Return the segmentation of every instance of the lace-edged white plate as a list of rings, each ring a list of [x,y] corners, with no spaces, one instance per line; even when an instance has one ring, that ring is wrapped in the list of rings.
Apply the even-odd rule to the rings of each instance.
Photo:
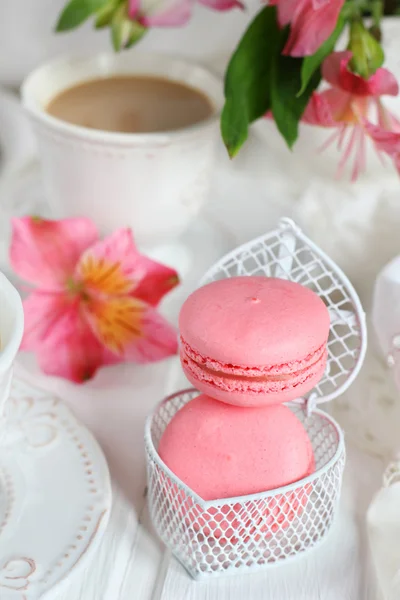
[[[95,439],[78,421],[60,399],[17,380],[14,384],[8,404],[7,424],[0,444],[0,600],[32,600],[46,598],[74,572],[86,564],[94,552],[106,528],[111,508],[111,488],[107,463]]]

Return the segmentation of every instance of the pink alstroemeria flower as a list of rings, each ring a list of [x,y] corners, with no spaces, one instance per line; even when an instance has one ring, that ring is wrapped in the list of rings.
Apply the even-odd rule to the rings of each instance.
[[[184,25],[190,20],[195,2],[196,1],[212,9],[219,11],[227,11],[234,8],[243,8],[243,3],[239,0],[140,0],[129,0],[129,17],[138,22],[145,27],[171,27]]]
[[[398,121],[394,120],[395,127],[393,131],[383,129],[366,121],[364,125],[367,133],[373,141],[377,150],[386,154],[391,158],[398,172],[400,173],[400,125]]]
[[[283,54],[300,57],[314,54],[317,50],[333,32],[337,23],[340,11],[344,3],[344,0],[270,0],[269,4],[277,6],[278,15],[278,19],[280,27],[284,27],[289,24],[291,25],[289,37],[283,51]]]
[[[373,141],[378,151],[383,149],[376,142],[378,132],[400,129],[397,120],[383,107],[380,97],[384,95],[396,96],[400,88],[393,74],[383,68],[378,69],[373,76],[366,80],[350,71],[348,65],[353,53],[347,51],[332,53],[324,62],[322,69],[323,77],[332,87],[320,93],[314,93],[305,111],[302,120],[309,124],[337,129],[328,140],[324,148],[337,139],[339,151],[344,147],[344,152],[339,163],[338,174],[339,176],[354,151],[354,162],[351,180],[355,180],[365,167],[366,157],[366,143],[367,136]],[[375,112],[377,123],[375,127],[371,121]]]
[[[154,308],[165,294],[178,284],[178,277],[175,271],[151,260],[137,252],[130,229],[120,229],[100,242],[95,225],[89,219],[75,218],[53,221],[30,217],[14,219],[10,252],[11,265],[17,274],[36,288],[24,302],[25,328],[21,349],[36,352],[40,366],[46,374],[60,376],[75,382],[82,382],[91,378],[100,366],[129,361],[143,363],[160,360],[177,352],[177,336],[175,331]]]

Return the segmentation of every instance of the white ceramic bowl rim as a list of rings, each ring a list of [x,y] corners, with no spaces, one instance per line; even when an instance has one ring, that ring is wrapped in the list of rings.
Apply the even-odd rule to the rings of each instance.
[[[10,313],[10,317],[12,321],[12,329],[11,333],[2,343],[0,351],[0,370],[5,371],[10,367],[18,351],[22,339],[24,324],[24,316],[22,302],[18,292],[5,276],[0,271],[0,310],[4,309],[4,300],[7,305],[6,314]]]
[[[223,88],[221,78],[202,65],[169,55],[153,53],[115,54],[105,52],[96,54],[65,55],[40,65],[25,78],[21,88],[22,101],[25,108],[33,117],[59,133],[106,145],[113,144],[128,146],[133,145],[164,144],[193,135],[209,126],[213,126],[219,119],[223,103]],[[84,68],[86,64],[92,74],[79,77],[72,83],[60,86],[55,94],[50,95],[49,100],[59,92],[77,83],[105,76],[135,74],[162,76],[191,86],[203,93],[210,99],[216,110],[211,117],[193,125],[172,131],[143,133],[130,133],[103,131],[70,124],[48,114],[37,97],[38,87],[43,84],[43,79],[55,77],[63,69],[72,69],[75,64],[78,70]],[[162,67],[166,70],[164,75]]]

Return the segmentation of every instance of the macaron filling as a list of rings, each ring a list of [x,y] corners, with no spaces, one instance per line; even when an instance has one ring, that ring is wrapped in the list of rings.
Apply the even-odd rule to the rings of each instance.
[[[293,388],[304,383],[322,373],[325,367],[327,356],[326,344],[321,345],[318,349],[300,361],[290,362],[280,365],[251,367],[220,363],[214,359],[205,357],[195,351],[181,338],[181,359],[183,367],[191,376],[197,380],[205,382],[222,390],[228,389],[241,391],[245,388],[248,392],[265,393],[267,387],[272,391],[282,391],[288,387]]]

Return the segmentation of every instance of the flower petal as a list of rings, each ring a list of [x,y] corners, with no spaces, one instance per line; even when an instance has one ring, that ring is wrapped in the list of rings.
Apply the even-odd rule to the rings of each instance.
[[[385,108],[382,103],[378,98],[376,104],[378,120],[378,126],[383,129],[392,131],[396,132],[400,132],[400,122],[398,118],[392,113]]]
[[[357,103],[350,94],[334,87],[319,93],[314,92],[301,120],[307,124],[329,127],[337,126],[341,124],[356,124],[359,120],[359,113],[362,115],[367,109],[363,102],[363,98]],[[355,105],[357,108],[357,115],[355,111]]]
[[[343,68],[347,69],[347,66],[352,57],[352,52],[348,51],[342,51],[340,52],[334,52],[329,55],[324,61],[322,65],[322,75],[324,79],[328,82],[334,87],[341,87],[340,75]]]
[[[386,69],[380,68],[367,80],[349,70],[348,65],[351,59],[352,55],[351,51],[334,52],[326,58],[322,67],[323,78],[334,86],[357,96],[373,96],[390,95],[397,96],[399,89],[398,84],[393,74]]]
[[[397,170],[400,174],[400,132],[394,131],[388,131],[365,120],[363,125],[365,130],[373,141],[377,150],[380,152],[384,152],[389,155],[391,159],[392,159]]]
[[[318,93],[314,92],[302,116],[302,121],[311,125],[316,125],[324,127],[331,127],[337,125],[333,115],[333,112],[331,104],[326,97],[326,93]]]
[[[176,331],[167,321],[152,308],[143,302],[132,297],[121,297],[105,300],[96,300],[88,302],[84,308],[86,317],[91,326],[93,332],[102,344],[122,359],[142,363],[159,360],[176,353],[178,348]]]
[[[56,292],[47,292],[35,291],[28,296],[23,302],[25,322],[21,349],[29,351],[34,350],[41,344],[45,342],[51,334],[52,329],[54,325],[62,316],[68,305],[67,298],[64,293]]]
[[[332,88],[322,92],[326,104],[330,106],[330,110],[333,118],[336,122],[347,123],[354,123],[358,121],[358,114],[368,110],[368,103],[365,105],[364,98],[360,98],[357,103],[352,95],[340,89]],[[355,105],[357,108],[357,116],[355,113]]]
[[[193,3],[192,0],[157,0],[154,2],[147,2],[145,1],[141,3],[141,10],[138,20],[144,27],[172,27],[185,25],[190,19],[192,12]]]
[[[238,0],[199,0],[200,4],[201,4],[215,10],[220,11],[225,11],[230,10],[236,8],[244,9],[244,4]]]
[[[388,70],[384,68],[379,68],[373,76],[368,80],[370,87],[371,95],[378,96],[384,95],[388,95],[397,96],[399,92],[399,86],[397,81],[394,75]]]
[[[152,260],[144,255],[137,255],[137,273],[142,275],[136,288],[131,292],[131,295],[151,305],[155,306],[160,302],[164,295],[170,291],[179,284],[179,276],[175,270],[162,264]]]
[[[312,0],[312,5],[314,10],[317,10],[327,5],[331,0]]]
[[[74,218],[54,221],[31,217],[25,217],[12,220],[12,236],[10,252],[10,258],[11,264],[16,273],[25,280],[46,290],[55,291],[64,289],[67,280],[72,274],[80,256],[84,250],[94,243],[98,237],[97,231],[91,220],[83,218]]]
[[[138,14],[139,8],[140,8],[141,0],[129,0],[128,7],[128,14],[130,19],[135,20]]]
[[[389,95],[396,96],[398,93],[398,85],[394,76],[387,70],[382,68],[377,70],[376,73],[367,80],[364,79],[360,76],[351,72],[346,68],[342,66],[340,77],[340,87],[353,95],[362,96],[371,96],[376,97],[384,95]]]
[[[24,303],[26,328],[21,349],[35,351],[41,368],[46,374],[59,376],[80,383],[92,377],[100,366],[121,362],[121,358],[107,350],[95,337],[81,312],[78,298],[72,300],[62,294],[53,294],[34,292]]]
[[[143,336],[138,342],[127,347],[125,353],[126,359],[139,363],[144,363],[156,361],[175,355],[178,351],[177,333],[175,328],[170,324],[153,308],[147,307],[142,317]]]
[[[141,277],[136,268],[138,253],[134,244],[132,234],[129,229],[120,229],[88,249],[81,257],[75,271],[75,278],[82,283],[87,292],[95,292],[107,295],[122,295],[128,293],[134,288]]]
[[[301,11],[303,7],[309,4],[310,0],[270,0],[269,5],[272,6],[277,6],[278,16],[278,21],[281,28],[287,25],[293,20],[294,16],[297,12]]]
[[[283,54],[300,57],[314,54],[322,44],[334,31],[344,0],[332,0],[328,3],[315,5],[310,0],[301,3],[301,9],[297,8],[291,20],[291,28],[289,37],[284,49]]]
[[[131,294],[151,304],[157,304],[166,293],[178,284],[179,280],[176,271],[158,263],[140,254],[134,243],[131,229],[121,229],[98,243],[85,252],[78,264],[75,275],[77,280],[81,282],[86,292],[90,294],[94,293],[103,296]]]
[[[365,120],[363,124],[365,130],[374,142],[378,150],[382,151],[393,157],[400,154],[400,133],[383,129]]]

